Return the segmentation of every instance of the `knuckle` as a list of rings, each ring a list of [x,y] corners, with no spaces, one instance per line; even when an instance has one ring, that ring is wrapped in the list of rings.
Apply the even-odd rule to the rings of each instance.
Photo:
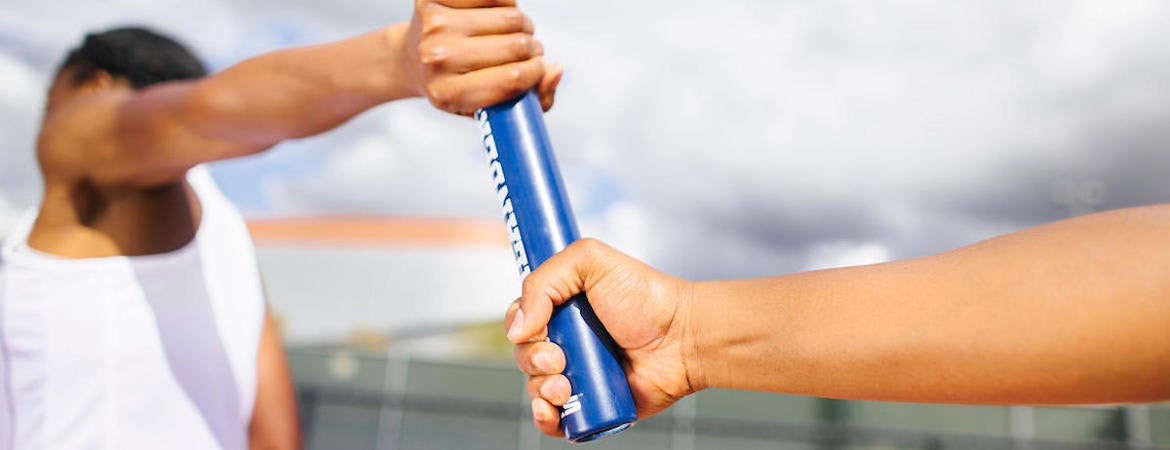
[[[527,88],[524,82],[524,73],[520,68],[516,67],[517,68],[511,68],[506,71],[504,79],[502,83],[503,88],[511,95],[517,94]]]
[[[526,57],[531,55],[534,45],[535,40],[532,35],[524,34],[519,34],[511,41],[511,50],[514,56],[518,58]]]
[[[602,242],[594,238],[586,238],[579,241],[581,243],[580,252],[582,262],[589,261],[595,261],[602,260],[605,258],[608,247]]]
[[[524,29],[529,20],[529,19],[519,8],[511,7],[506,9],[502,16],[501,21],[505,24],[508,29]]]
[[[518,301],[514,301],[507,309],[504,315],[502,324],[506,332],[510,327],[515,317],[516,312],[519,310],[519,306]]]
[[[580,239],[573,244],[580,249],[580,251],[588,255],[593,255],[599,252],[604,245],[597,239],[590,237]]]
[[[427,36],[441,33],[449,27],[449,20],[446,14],[435,12],[423,13],[420,30],[422,35]]]
[[[429,68],[434,68],[440,66],[450,58],[450,52],[446,45],[439,43],[435,43],[431,41],[425,41],[419,44],[418,52],[419,56],[419,63]]]
[[[527,352],[525,365],[526,367],[526,373],[535,376],[542,376],[546,375],[546,370],[538,362],[535,355],[539,354],[539,350],[534,346]]]
[[[535,277],[530,274],[522,280],[521,292],[531,294],[537,292],[539,288],[538,281]]]
[[[448,90],[436,86],[433,84],[427,87],[427,97],[431,104],[437,108],[443,110],[449,110],[453,107],[454,99]]]

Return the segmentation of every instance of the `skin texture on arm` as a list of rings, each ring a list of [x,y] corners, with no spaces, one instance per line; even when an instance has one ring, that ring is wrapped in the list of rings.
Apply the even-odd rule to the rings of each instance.
[[[83,179],[99,186],[129,186],[146,187],[180,179],[187,169],[200,163],[242,156],[262,151],[284,140],[314,135],[331,129],[370,108],[396,99],[424,95],[447,112],[464,113],[510,98],[538,85],[549,107],[560,69],[546,71],[540,44],[532,36],[532,22],[507,0],[417,1],[413,20],[337,42],[270,52],[244,61],[219,73],[194,81],[165,83],[139,91],[126,88],[115,79],[99,80],[91,87],[94,93],[56,110],[46,119],[38,142],[39,156],[47,175],[69,179]]]
[[[980,404],[1080,404],[1158,401],[1170,398],[1170,251],[1170,204],[1100,213],[1040,226],[937,255],[876,265],[825,270],[761,279],[694,283],[667,276],[595,241],[581,241],[545,263],[526,279],[522,298],[509,312],[509,338],[518,344],[515,358],[529,380],[537,426],[547,433],[558,435],[554,406],[567,399],[567,384],[560,374],[564,356],[554,344],[538,341],[553,305],[580,291],[586,292],[598,316],[629,357],[627,374],[641,415],[654,414],[683,396],[710,386],[853,399]]]
[[[1170,205],[1114,211],[1060,222],[1012,234],[939,255],[887,264],[807,273],[772,279],[709,283],[699,286],[694,312],[707,320],[697,339],[701,384],[848,398],[933,402],[1058,404],[1150,401],[1170,397],[1170,251]],[[759,310],[765,315],[736,314]]]
[[[392,74],[390,42],[391,29],[330,44],[272,52],[242,62],[218,74],[192,81],[167,83],[141,90],[115,89],[80,100],[47,118],[41,137],[42,159],[65,174],[82,177],[100,186],[127,184],[152,185],[176,179],[196,164],[255,153],[286,139],[311,135],[333,127],[376,104],[405,94],[405,77]],[[372,72],[386,75],[382,77],[368,76]],[[370,70],[382,64],[386,70]]]
[[[275,328],[271,314],[266,314],[257,361],[257,378],[258,383],[255,403],[249,428],[250,450],[293,450],[302,448],[297,402],[293,382],[284,350],[278,333]]]

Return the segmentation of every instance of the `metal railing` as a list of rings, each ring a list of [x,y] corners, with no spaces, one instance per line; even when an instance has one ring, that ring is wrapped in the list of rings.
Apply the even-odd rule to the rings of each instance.
[[[1020,429],[1019,408],[891,404],[841,401],[766,394],[714,391],[692,396],[661,415],[644,420],[629,432],[588,445],[595,449],[692,450],[710,448],[793,448],[826,450],[865,449],[1025,449],[1029,450],[1118,449],[1170,449],[1170,410],[1155,408],[1156,418],[1151,420],[1150,408],[1027,408],[1029,429]],[[480,363],[419,361],[408,357],[344,356],[358,361],[338,365],[336,355],[290,355],[299,382],[298,391],[306,444],[309,449],[503,449],[534,450],[568,448],[568,443],[540,435],[532,425],[520,374],[510,366]]]

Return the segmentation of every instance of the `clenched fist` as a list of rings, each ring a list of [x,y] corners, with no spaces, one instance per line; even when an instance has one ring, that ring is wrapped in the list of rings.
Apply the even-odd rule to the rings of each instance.
[[[417,0],[403,50],[411,84],[437,108],[460,115],[469,115],[478,109],[516,97],[535,87],[546,111],[552,106],[555,90],[563,72],[562,66],[547,64],[543,58],[543,47],[535,37],[533,23],[516,5],[515,0]]]

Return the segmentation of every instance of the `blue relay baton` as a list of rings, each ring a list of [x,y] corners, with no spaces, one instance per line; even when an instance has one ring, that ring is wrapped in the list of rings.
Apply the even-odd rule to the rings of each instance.
[[[480,110],[476,113],[497,194],[498,203],[503,209],[512,249],[522,277],[579,238],[579,232],[557,167],[537,96],[531,91],[524,96]],[[636,411],[623,369],[619,362],[619,349],[596,316],[584,294],[578,294],[556,308],[548,325],[549,340],[559,345],[564,351],[567,363],[564,372],[572,388],[571,398],[561,407],[561,423],[569,442],[586,442],[620,432],[632,426],[637,420]]]

